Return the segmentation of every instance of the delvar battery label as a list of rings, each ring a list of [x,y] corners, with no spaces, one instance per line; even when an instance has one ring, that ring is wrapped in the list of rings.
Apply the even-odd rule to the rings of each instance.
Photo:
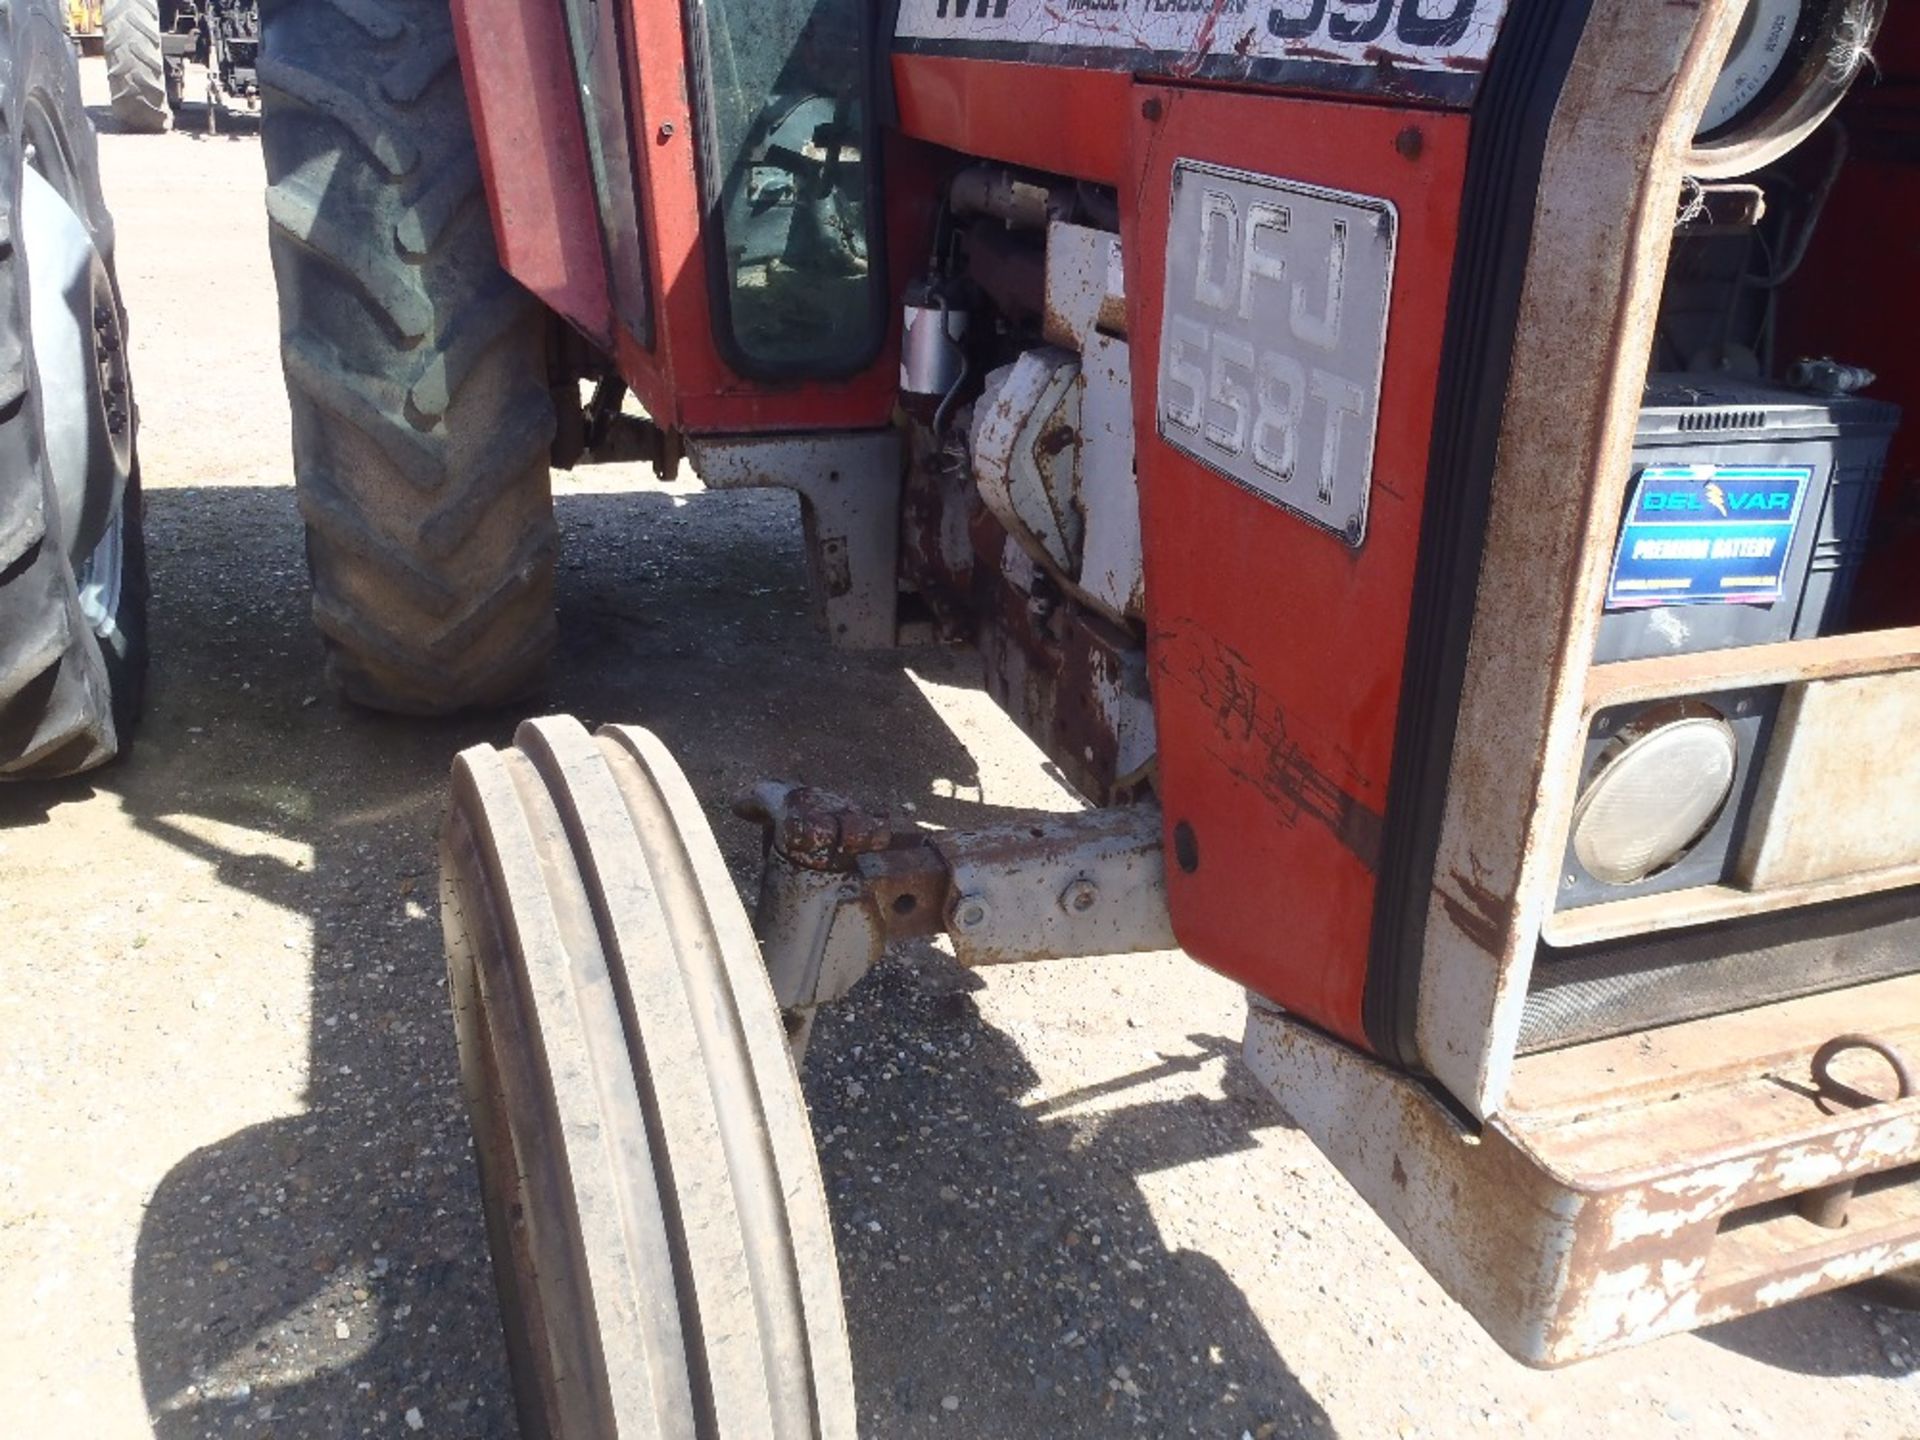
[[[1771,604],[1783,598],[1793,538],[1813,472],[1809,467],[1742,467],[1699,465],[1649,465],[1639,474],[1605,598],[1608,609],[1674,604],[1713,603]]]

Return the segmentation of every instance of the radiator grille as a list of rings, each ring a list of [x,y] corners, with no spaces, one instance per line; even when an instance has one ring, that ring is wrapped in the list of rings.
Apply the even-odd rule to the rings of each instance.
[[[1520,1048],[1523,1052],[1557,1047],[1920,971],[1920,893],[1910,889],[1862,899],[1575,949],[1541,946],[1521,1027]],[[1876,1017],[1862,1016],[1863,1027]]]

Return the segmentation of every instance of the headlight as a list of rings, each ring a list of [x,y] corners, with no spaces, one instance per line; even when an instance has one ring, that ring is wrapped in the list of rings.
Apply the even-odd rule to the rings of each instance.
[[[1615,885],[1633,884],[1676,862],[1690,850],[1713,824],[1731,793],[1738,763],[1738,742],[1732,727],[1716,712],[1696,702],[1650,711],[1625,728],[1599,753],[1573,813],[1573,848],[1579,862],[1593,878]]]

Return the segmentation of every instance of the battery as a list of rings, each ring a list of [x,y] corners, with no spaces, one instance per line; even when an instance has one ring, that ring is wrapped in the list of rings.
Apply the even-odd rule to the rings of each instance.
[[[1716,376],[1660,375],[1650,377],[1638,427],[1630,483],[1595,652],[1596,663],[1737,647],[1821,635],[1840,629],[1864,552],[1874,501],[1900,411],[1893,404],[1852,395],[1823,395],[1772,384]]]

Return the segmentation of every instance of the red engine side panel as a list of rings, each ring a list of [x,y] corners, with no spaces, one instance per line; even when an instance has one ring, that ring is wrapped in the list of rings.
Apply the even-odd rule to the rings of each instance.
[[[901,130],[909,135],[973,156],[1117,186],[1126,172],[1126,113],[1133,102],[1131,77],[1118,71],[1043,66],[919,54],[894,53],[892,67]]]
[[[1466,116],[1323,101],[1140,85],[1130,106],[1130,172],[1122,194],[1152,673],[1168,843],[1170,904],[1177,937],[1194,957],[1353,1043],[1367,1044],[1361,1018],[1379,849],[1396,724],[1468,132]],[[1181,158],[1392,200],[1399,216],[1367,534],[1359,549],[1222,478],[1159,438],[1157,384],[1173,164]]]

